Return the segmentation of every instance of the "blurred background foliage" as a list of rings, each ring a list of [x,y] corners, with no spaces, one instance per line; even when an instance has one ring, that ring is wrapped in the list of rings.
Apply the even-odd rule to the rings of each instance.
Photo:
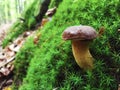
[[[30,2],[26,4],[26,8],[24,10],[21,14],[19,13],[20,16],[16,16],[18,17],[10,29],[7,35],[2,43],[2,46],[5,47],[6,46],[11,42],[17,37],[25,31],[31,30],[32,26],[34,29],[36,22],[35,16],[39,13],[40,6],[42,2],[41,0],[29,0],[31,1],[27,1],[25,2]]]
[[[26,11],[24,10],[29,7],[34,0],[28,0],[30,1],[26,0],[0,0],[0,13],[1,11],[0,18],[0,24],[12,22],[15,22],[18,17],[21,17],[21,14],[24,12],[22,11]]]

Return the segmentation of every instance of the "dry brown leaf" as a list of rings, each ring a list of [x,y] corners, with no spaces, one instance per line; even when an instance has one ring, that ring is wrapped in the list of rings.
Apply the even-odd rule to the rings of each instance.
[[[38,44],[39,40],[39,39],[41,35],[39,32],[34,38],[34,42],[33,40],[34,44]]]
[[[1,52],[0,55],[0,61],[2,61],[6,59],[6,57],[5,53]]]
[[[16,52],[18,52],[22,45],[21,44],[19,45],[15,44],[11,44],[9,47],[10,50]]]
[[[10,70],[4,67],[3,68],[2,67],[0,71],[4,76],[8,76],[10,74]]]
[[[6,87],[2,90],[12,90],[12,88],[10,87]]]
[[[42,28],[49,20],[48,18],[43,18],[41,24]]]
[[[120,83],[118,86],[118,90],[120,90]]]
[[[15,52],[13,51],[10,51],[6,52],[6,59],[10,59],[11,57],[15,56]]]
[[[31,36],[31,32],[29,31],[25,32],[24,31],[23,36],[24,38],[29,36],[30,34]]]
[[[15,59],[15,55],[14,57],[12,57],[9,59],[1,63],[0,64],[0,68],[11,62]]]
[[[118,32],[120,32],[120,29],[118,29]]]
[[[51,17],[55,14],[56,10],[56,7],[49,9],[48,10],[46,13],[47,16]]]
[[[12,84],[13,80],[11,79],[7,81],[6,80],[6,84],[7,86]]]
[[[102,28],[101,26],[98,32],[98,36],[102,36],[105,31],[105,29],[102,25]]]
[[[13,64],[9,64],[5,67],[8,68],[11,72],[14,68],[14,65]]]

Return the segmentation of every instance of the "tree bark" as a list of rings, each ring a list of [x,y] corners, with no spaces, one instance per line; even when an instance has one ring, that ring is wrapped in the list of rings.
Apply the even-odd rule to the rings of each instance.
[[[39,23],[41,22],[43,17],[47,11],[51,0],[44,0],[40,8],[39,14],[34,18],[36,18],[36,22]]]

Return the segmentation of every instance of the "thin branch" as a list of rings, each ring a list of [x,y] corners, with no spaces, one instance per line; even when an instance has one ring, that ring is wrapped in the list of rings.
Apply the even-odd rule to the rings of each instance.
[[[6,61],[7,62],[0,63],[0,68],[1,68],[7,64],[11,62],[15,59],[15,56],[11,58]]]

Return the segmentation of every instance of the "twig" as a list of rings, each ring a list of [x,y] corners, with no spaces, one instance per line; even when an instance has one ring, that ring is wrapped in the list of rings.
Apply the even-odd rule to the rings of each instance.
[[[120,29],[118,29],[118,32],[120,32]]]
[[[11,58],[5,62],[1,64],[0,63],[0,68],[4,66],[9,63],[15,59],[15,56]]]
[[[118,90],[120,90],[120,84],[118,84]]]
[[[0,90],[2,89],[4,84],[5,84],[7,80],[4,80],[0,85]]]

